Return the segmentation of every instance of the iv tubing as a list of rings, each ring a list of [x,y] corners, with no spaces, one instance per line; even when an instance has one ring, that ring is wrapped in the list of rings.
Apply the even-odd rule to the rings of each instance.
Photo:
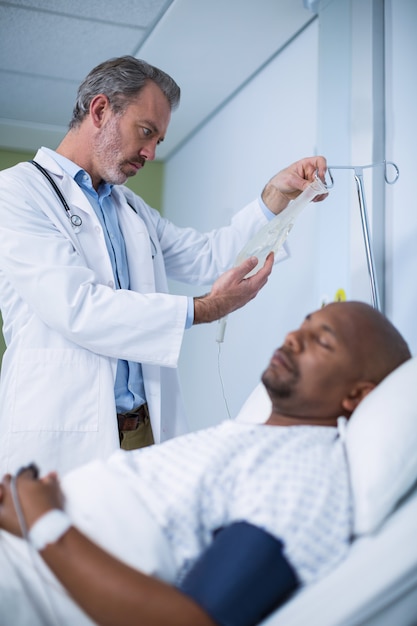
[[[39,615],[42,620],[42,624],[54,626],[59,626],[59,620],[56,612],[52,595],[49,594],[48,586],[38,566],[37,561],[38,556],[36,551],[30,543],[28,530],[18,494],[16,480],[17,476],[25,469],[31,469],[37,477],[37,468],[32,464],[26,468],[22,468],[16,475],[11,478],[10,486],[12,499],[23,539],[27,542],[29,553],[33,567],[39,578],[45,596],[46,606],[43,606],[38,598],[29,595],[33,608]],[[19,578],[21,578],[19,571],[18,573]]]

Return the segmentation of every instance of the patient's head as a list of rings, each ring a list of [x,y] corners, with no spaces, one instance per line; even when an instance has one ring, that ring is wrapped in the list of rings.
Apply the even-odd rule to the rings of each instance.
[[[332,303],[307,316],[299,329],[288,333],[282,346],[275,351],[267,368],[262,376],[262,381],[272,401],[272,413],[268,423],[289,425],[303,424],[335,425],[338,417],[342,415],[349,417],[361,400],[387,375],[411,356],[408,346],[400,334],[387,318],[366,303],[352,301]]]

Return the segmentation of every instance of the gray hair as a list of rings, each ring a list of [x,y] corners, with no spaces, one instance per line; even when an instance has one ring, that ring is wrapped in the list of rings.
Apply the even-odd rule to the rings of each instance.
[[[180,88],[168,74],[144,61],[131,56],[125,56],[117,58],[113,58],[100,64],[91,70],[79,87],[77,97],[69,127],[71,129],[77,127],[88,114],[91,101],[97,94],[105,94],[109,100],[112,110],[116,113],[122,113],[130,102],[143,88],[149,80],[153,81],[161,90],[167,99],[172,110],[178,106],[180,98]]]

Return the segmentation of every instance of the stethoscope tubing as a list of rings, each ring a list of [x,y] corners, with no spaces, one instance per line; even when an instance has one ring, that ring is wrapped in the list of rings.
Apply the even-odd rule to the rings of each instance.
[[[39,163],[34,160],[28,161],[33,164],[48,180],[55,191],[61,202],[67,214],[69,220],[74,229],[76,228],[79,229],[82,224],[82,220],[80,216],[71,213],[71,210],[65,198],[53,179],[50,175]]]

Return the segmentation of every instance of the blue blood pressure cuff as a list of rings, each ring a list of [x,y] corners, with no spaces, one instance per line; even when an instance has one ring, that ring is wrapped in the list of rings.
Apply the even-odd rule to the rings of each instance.
[[[212,544],[203,554],[188,573],[179,586],[180,590],[195,601],[219,626],[254,626],[286,600],[298,585],[297,576],[283,554],[283,546],[282,542],[263,530],[246,522],[238,522],[217,531]]]

